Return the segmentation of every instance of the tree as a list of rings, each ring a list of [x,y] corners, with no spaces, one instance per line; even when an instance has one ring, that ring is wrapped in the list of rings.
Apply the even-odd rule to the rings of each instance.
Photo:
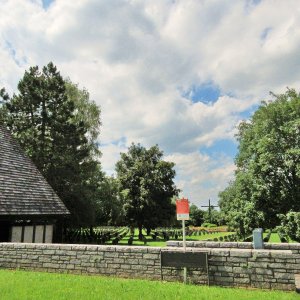
[[[0,91],[0,124],[2,124],[6,121],[5,120],[7,113],[5,103],[9,100],[9,96],[5,90],[5,88],[1,88]]]
[[[253,226],[260,225],[268,228],[272,228],[280,223],[277,214],[281,213],[285,214],[290,210],[300,211],[300,96],[294,89],[288,89],[285,94],[277,95],[272,94],[276,100],[263,103],[254,114],[250,120],[242,122],[239,127],[239,132],[237,136],[239,143],[239,152],[236,158],[237,169],[235,179],[226,190],[220,193],[220,207],[226,213],[229,221],[233,222],[234,216],[240,216],[236,222],[245,222],[242,217],[246,215],[250,218],[246,227],[242,228],[240,226],[240,231],[249,231],[253,229]]]
[[[121,158],[116,165],[117,178],[120,185],[120,190],[125,202],[123,207],[126,221],[131,227],[138,227],[141,238],[143,226],[149,229],[161,226],[168,225],[175,213],[175,207],[171,201],[173,196],[178,194],[178,190],[173,181],[175,176],[174,163],[162,160],[163,152],[156,146],[147,149],[139,144],[132,144],[129,148],[127,153],[121,153]]]
[[[210,211],[204,211],[203,220],[204,223],[209,223],[218,225],[218,226],[226,224],[225,220],[224,215],[222,212],[217,210],[213,207],[212,206],[210,213],[208,212]]]
[[[50,184],[69,209],[72,215],[71,224],[85,226],[93,224],[95,219],[95,202],[99,186],[99,181],[104,177],[98,160],[100,153],[95,142],[100,124],[100,110],[95,107],[94,103],[89,101],[87,96],[79,98],[85,91],[80,91],[76,85],[64,80],[53,63],[50,63],[40,71],[38,66],[32,67],[26,72],[18,85],[18,94],[14,94],[12,98],[6,97],[3,110],[4,122]],[[91,115],[92,110],[93,119],[86,117]]]
[[[123,206],[124,200],[119,192],[119,187],[118,180],[113,177],[109,177],[107,176],[101,181],[100,186],[99,193],[97,201],[96,216],[96,223],[100,225],[104,225],[115,226],[124,225],[124,213],[122,208]]]
[[[101,122],[100,117],[101,112],[99,106],[95,102],[90,100],[90,96],[88,91],[84,88],[80,89],[78,85],[71,82],[68,77],[65,81],[66,94],[69,100],[71,100],[74,104],[76,111],[74,115],[74,123],[78,124],[83,121],[87,130],[87,136],[90,142],[94,145],[94,141],[98,138],[100,131]]]
[[[201,226],[204,220],[204,211],[198,208],[196,205],[192,204],[190,207],[190,218],[188,222],[187,220],[187,225],[197,226]]]

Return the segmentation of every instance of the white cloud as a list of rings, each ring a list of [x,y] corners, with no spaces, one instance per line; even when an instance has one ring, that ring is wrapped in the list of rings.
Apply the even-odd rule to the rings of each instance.
[[[207,155],[204,155],[198,152],[194,152],[187,154],[175,153],[166,157],[167,160],[175,162],[178,175],[176,183],[182,191],[180,195],[189,198],[191,202],[199,206],[203,205],[207,205],[209,197],[211,199],[213,204],[217,204],[218,193],[226,187],[229,181],[233,179],[233,174],[235,167],[230,157],[222,156],[217,159],[213,159]]]
[[[45,11],[41,1],[8,0],[1,3],[0,36],[0,85],[8,87],[9,92],[14,90],[25,69],[34,64],[45,65],[52,59],[63,75],[87,88],[95,101],[101,105],[103,126],[101,138],[104,168],[111,173],[119,152],[124,151],[131,142],[140,142],[146,146],[158,143],[168,156],[177,162],[177,180],[192,200],[216,197],[218,190],[224,188],[227,178],[231,178],[233,173],[232,158],[223,157],[219,159],[199,154],[200,147],[213,145],[215,141],[222,139],[233,139],[236,124],[240,122],[241,114],[260,102],[270,91],[283,92],[286,86],[299,88],[300,65],[300,13],[298,0],[276,1],[267,0],[255,5],[255,1],[182,0],[171,1],[113,0],[109,1],[91,0],[57,0]],[[221,95],[215,103],[195,103],[183,97],[181,91],[209,82],[220,88]],[[124,137],[127,143],[115,143]],[[187,171],[186,165],[190,166],[191,171]]]

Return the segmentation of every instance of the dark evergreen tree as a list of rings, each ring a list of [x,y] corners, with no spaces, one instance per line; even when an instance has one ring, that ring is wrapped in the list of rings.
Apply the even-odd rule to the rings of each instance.
[[[96,129],[100,126],[100,110],[95,109],[94,103],[89,102],[89,98],[79,99],[69,92],[72,84],[64,80],[53,63],[50,63],[40,71],[38,67],[32,67],[26,72],[18,85],[18,92],[10,99],[6,97],[2,113],[4,121],[15,137],[38,168],[66,205],[72,214],[71,224],[83,226],[93,225],[95,220],[95,203],[100,182],[103,177],[100,164],[96,157],[100,155],[95,142],[97,135]],[[82,116],[88,116],[92,106],[94,113],[94,120],[86,120]],[[79,95],[80,90],[75,86]]]

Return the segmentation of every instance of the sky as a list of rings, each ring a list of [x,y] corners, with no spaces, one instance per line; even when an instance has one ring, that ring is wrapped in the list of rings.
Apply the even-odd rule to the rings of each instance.
[[[239,148],[235,136],[239,122],[250,118],[262,100],[272,99],[268,92],[284,93],[287,86],[299,90],[300,76],[300,4],[298,0],[235,0],[71,0],[0,0],[0,87],[5,87],[9,93],[16,92],[18,82],[29,67],[36,65],[42,67],[52,60],[62,74],[89,91],[91,99],[101,106],[103,125],[101,129],[100,148],[103,154],[101,162],[106,174],[114,174],[115,163],[132,142],[139,143],[148,148],[156,144],[164,151],[164,159],[176,163],[176,184],[181,190],[181,195],[200,207],[207,204],[210,197],[213,204],[217,204],[219,192],[223,190],[234,177],[235,166],[233,162]]]

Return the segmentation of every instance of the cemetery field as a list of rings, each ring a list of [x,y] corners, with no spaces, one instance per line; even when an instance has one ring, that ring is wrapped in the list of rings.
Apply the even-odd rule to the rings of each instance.
[[[269,240],[269,243],[281,243],[281,241],[279,235],[276,233],[272,233]],[[266,234],[264,232],[264,238]]]
[[[183,238],[182,233],[182,229],[178,228],[157,228],[152,230],[148,236],[145,230],[142,231],[143,238],[140,241],[138,234],[138,229],[135,229],[133,235],[128,227],[114,227],[104,226],[102,227],[94,227],[92,233],[89,228],[69,229],[64,243],[78,244],[119,245],[129,246],[127,245],[165,247],[168,240],[182,241]],[[186,241],[211,241],[222,242],[243,241],[252,242],[252,234],[244,240],[239,239],[236,233],[234,232],[227,231],[227,227],[222,226],[213,228],[201,227],[191,227],[186,229]],[[275,243],[288,242],[292,243],[295,242],[286,238],[280,237],[278,233],[271,232],[268,230],[263,233],[264,242]]]
[[[124,279],[109,277],[61,274],[5,270],[0,270],[0,300],[17,300],[21,299],[40,300],[52,300],[57,299],[64,300],[80,300],[85,299],[89,300],[98,299],[128,299],[132,300],[137,299],[149,300],[158,299],[200,299],[207,300],[220,299],[229,300],[233,299],[282,300],[288,300],[299,299],[299,295],[294,292],[271,291],[261,290],[240,289],[213,287],[190,285],[185,285],[181,283],[171,283],[155,281]]]
[[[151,236],[147,236],[145,231],[143,231],[143,233],[146,239],[146,244],[145,241],[140,241],[138,237],[138,230],[135,230],[133,242],[133,245],[144,246],[166,247],[166,239],[161,235],[159,235],[154,241]],[[216,238],[224,237],[235,233],[233,232],[217,232],[208,234],[186,236],[186,241],[208,240],[208,239],[212,240]],[[130,237],[129,233],[123,239],[118,242],[119,245],[128,245],[128,241]],[[178,240],[182,241],[182,236],[178,236]],[[169,240],[174,240],[174,238],[170,236]]]
[[[279,237],[278,233],[271,233],[270,237],[268,241],[270,243],[281,243],[280,237]],[[288,242],[291,243],[296,243],[296,242],[290,239]],[[263,236],[266,237],[267,235],[267,233],[264,233]]]
[[[93,229],[92,235],[89,229],[81,229],[69,230],[65,241],[66,243],[83,244],[88,244],[127,245],[150,246],[165,247],[168,240],[182,240],[182,230],[174,228],[159,228],[152,230],[148,236],[145,230],[142,231],[143,235],[142,241],[138,238],[138,229],[134,229],[134,234],[131,233],[128,227],[98,227]],[[212,241],[236,241],[237,237],[235,233],[226,231],[222,228],[205,228],[201,227],[197,228],[188,229],[186,233],[186,241],[199,241],[203,240]]]

